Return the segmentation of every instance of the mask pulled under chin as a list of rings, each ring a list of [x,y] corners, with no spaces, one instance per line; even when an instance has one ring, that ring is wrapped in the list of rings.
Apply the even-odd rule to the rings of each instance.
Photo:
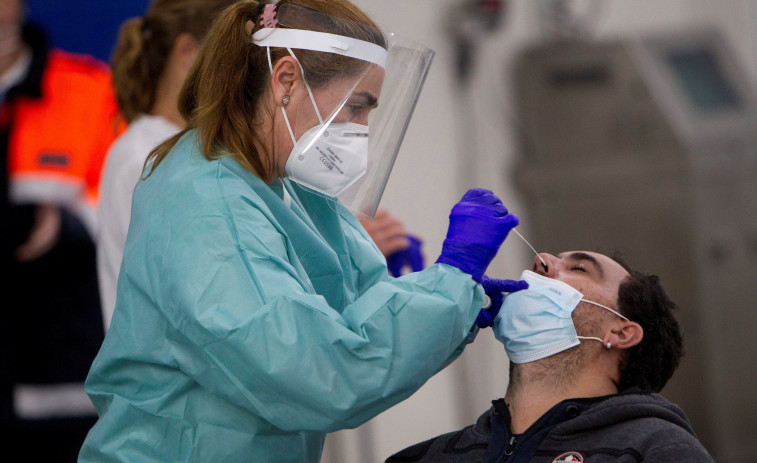
[[[526,363],[542,359],[579,345],[580,339],[603,340],[598,338],[578,336],[571,316],[580,301],[584,301],[610,311],[626,320],[624,316],[602,305],[583,299],[582,293],[565,283],[525,270],[520,277],[530,285],[527,289],[512,293],[505,297],[499,313],[494,322],[493,330],[496,338],[503,343],[509,359],[516,364]]]

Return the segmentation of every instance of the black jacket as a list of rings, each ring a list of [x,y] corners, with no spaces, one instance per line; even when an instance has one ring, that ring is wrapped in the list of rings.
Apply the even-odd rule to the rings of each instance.
[[[558,404],[545,414],[523,434],[514,436],[509,431],[509,413],[502,399],[493,402],[494,406],[480,417],[475,424],[456,432],[445,434],[405,449],[389,458],[386,463],[413,462],[456,463],[481,462],[520,462],[549,463],[562,461],[615,462],[714,462],[711,457],[698,440],[682,410],[658,394],[648,391],[630,390],[624,393],[596,398],[567,400]]]

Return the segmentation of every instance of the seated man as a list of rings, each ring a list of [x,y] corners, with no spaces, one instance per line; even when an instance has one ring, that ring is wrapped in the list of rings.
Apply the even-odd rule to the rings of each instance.
[[[510,379],[505,398],[493,401],[493,407],[481,416],[476,424],[410,447],[390,457],[387,462],[594,462],[713,462],[712,458],[697,439],[682,410],[658,394],[676,369],[682,354],[682,337],[673,312],[675,305],[668,297],[656,277],[630,269],[620,258],[587,252],[568,252],[555,256],[541,253],[546,265],[536,258],[531,271],[524,271],[521,277],[529,283],[529,289],[507,295],[494,324],[495,335],[504,345],[510,359]]]

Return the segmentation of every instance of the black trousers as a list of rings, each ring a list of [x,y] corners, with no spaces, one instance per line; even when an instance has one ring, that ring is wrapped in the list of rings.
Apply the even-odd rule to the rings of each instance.
[[[86,418],[74,418],[43,420],[18,420],[2,433],[2,447],[4,455],[15,455],[16,461],[48,463],[48,462],[73,463],[77,461],[79,451],[88,432],[96,421],[96,416]]]

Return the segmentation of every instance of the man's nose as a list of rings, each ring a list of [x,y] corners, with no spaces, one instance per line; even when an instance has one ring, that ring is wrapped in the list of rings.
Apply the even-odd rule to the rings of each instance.
[[[534,259],[531,271],[548,277],[553,278],[557,270],[558,264],[558,259],[557,257],[547,253],[539,253]]]

